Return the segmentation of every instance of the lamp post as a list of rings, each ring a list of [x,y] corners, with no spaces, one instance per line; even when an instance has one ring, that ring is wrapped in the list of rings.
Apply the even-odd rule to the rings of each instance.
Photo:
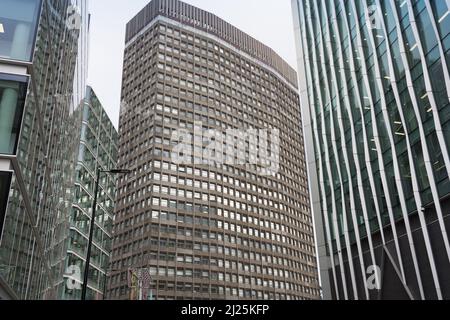
[[[91,222],[90,226],[90,230],[86,260],[84,272],[84,279],[82,287],[82,291],[81,300],[86,300],[86,297],[88,281],[90,263],[92,246],[93,238],[93,233],[95,225],[95,218],[97,203],[98,192],[99,186],[100,177],[101,173],[116,174],[127,174],[131,172],[130,170],[122,169],[104,170],[98,169],[97,171],[95,189],[94,194],[94,198],[92,210]]]

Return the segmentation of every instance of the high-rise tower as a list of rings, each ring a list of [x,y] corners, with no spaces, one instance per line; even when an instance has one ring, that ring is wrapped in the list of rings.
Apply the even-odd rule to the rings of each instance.
[[[450,299],[450,247],[449,240],[450,218],[450,105],[449,42],[450,22],[448,1],[420,0],[334,0],[292,0],[293,5],[299,64],[301,100],[305,125],[305,133],[322,282],[325,298],[352,299]]]
[[[55,254],[59,257],[56,269],[60,273],[56,276],[57,298],[62,299],[79,300],[82,294],[81,286],[86,259],[92,211],[92,206],[94,201],[97,170],[110,170],[116,168],[118,151],[118,134],[99,99],[92,87],[88,86],[83,104],[75,112],[72,118],[77,130],[73,136],[77,146],[76,159],[76,164],[73,171],[74,180],[71,192],[72,197],[71,202],[67,207],[66,217],[58,227],[58,232],[64,235],[54,250]],[[117,180],[114,175],[106,174],[100,175],[92,250],[87,291],[87,300],[99,300],[105,298],[106,285],[111,249],[111,238]]]
[[[223,298],[260,299],[318,299],[319,293],[311,216],[310,212],[296,72],[271,49],[214,15],[179,1],[154,0],[127,24],[122,93],[122,106],[119,133],[119,167],[133,170],[133,174],[119,179],[117,206],[115,216],[109,299],[216,299]],[[204,140],[216,141],[215,148],[208,147]],[[178,152],[183,135],[184,152]],[[227,131],[226,149],[221,148]],[[237,138],[229,138],[233,129]],[[181,155],[181,162],[174,154]]]
[[[66,221],[73,184],[75,154],[78,149],[79,137],[73,136],[77,129],[72,117],[73,113],[82,103],[86,88],[86,71],[88,24],[87,0],[47,0],[0,0],[0,237],[0,299],[56,299],[55,284],[64,271],[60,269],[62,256],[55,249],[63,241],[67,231],[60,228]]]

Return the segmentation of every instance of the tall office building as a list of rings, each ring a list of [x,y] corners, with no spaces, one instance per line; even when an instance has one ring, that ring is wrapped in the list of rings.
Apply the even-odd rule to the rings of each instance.
[[[0,0],[0,235],[0,299],[29,299],[56,298],[55,286],[58,262],[63,257],[52,254],[54,248],[65,234],[58,231],[57,226],[67,219],[67,207],[72,201],[71,192],[73,184],[75,154],[78,149],[77,139],[73,135],[76,131],[71,116],[84,97],[88,22],[86,0],[69,1],[65,0]]]
[[[75,175],[74,186],[71,191],[73,199],[67,214],[67,218],[62,220],[56,232],[63,234],[62,240],[54,249],[54,256],[62,257],[58,261],[62,261],[55,269],[60,273],[56,275],[57,281],[57,295],[59,299],[79,300],[81,296],[81,278],[83,274],[87,253],[88,243],[97,170],[108,170],[115,169],[117,165],[117,151],[118,134],[97,96],[92,88],[88,86],[83,105],[74,112],[73,121],[78,127],[78,137],[75,137],[79,142],[75,169],[73,173]],[[92,300],[98,300],[103,299],[106,288],[106,276],[108,272],[111,249],[111,238],[117,180],[115,176],[104,173],[100,176],[96,216],[96,222],[93,234],[93,244],[90,264],[87,299]]]
[[[319,293],[312,225],[310,210],[296,73],[274,51],[212,14],[178,1],[154,0],[127,24],[122,93],[123,100],[119,130],[119,167],[133,170],[133,174],[119,179],[114,227],[109,299],[318,299]],[[257,144],[244,137],[227,145],[233,156],[222,163],[221,134],[228,129],[248,133],[248,129],[266,130],[270,140],[260,136]],[[183,134],[184,152],[178,153],[184,161],[173,156]],[[215,140],[218,144],[214,152],[205,147],[205,140]],[[214,153],[214,161],[204,155]],[[146,277],[142,270],[150,271]]]
[[[292,0],[298,51],[299,73],[304,76],[300,81],[300,87],[311,188],[319,251],[320,271],[325,298],[342,299],[450,299],[450,248],[448,231],[450,227],[450,154],[450,76],[449,72],[450,24],[448,1],[413,0],[364,0],[358,1]]]

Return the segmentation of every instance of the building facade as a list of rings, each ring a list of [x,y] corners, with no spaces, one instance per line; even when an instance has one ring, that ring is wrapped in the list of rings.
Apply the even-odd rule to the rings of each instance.
[[[64,265],[57,267],[60,273],[57,278],[58,298],[68,300],[79,300],[81,296],[82,275],[83,275],[87,251],[97,170],[108,170],[116,168],[117,162],[117,152],[118,134],[93,89],[88,86],[83,106],[77,109],[74,115],[74,121],[80,121],[78,134],[79,146],[75,169],[74,188],[71,192],[73,199],[69,213],[70,217],[58,226],[58,230],[65,235],[64,240],[54,250],[55,255],[66,255],[65,259],[60,259]],[[92,300],[98,300],[103,299],[106,288],[106,276],[108,272],[111,249],[111,240],[112,226],[116,193],[116,179],[114,175],[104,174],[100,176],[95,226],[88,284],[87,299]]]
[[[134,173],[119,179],[115,216],[109,299],[318,299],[319,291],[311,215],[310,211],[296,72],[272,50],[216,16],[179,1],[153,0],[127,25],[122,92],[122,106],[119,130],[119,167],[131,169]],[[257,145],[245,137],[231,146],[232,161],[238,153],[242,162],[220,161],[225,152],[217,146],[214,161],[205,156],[205,141],[207,136],[218,143],[222,132],[230,129],[243,132],[253,129],[270,131],[270,149],[261,136]],[[175,159],[173,150],[180,146],[180,131],[187,135],[184,152],[178,153],[184,160]],[[269,156],[257,156],[267,162],[251,161],[254,150],[271,151]]]
[[[74,111],[81,103],[84,96],[88,22],[86,1],[48,0],[0,0],[0,203],[0,299],[56,299],[54,288],[62,256],[54,255],[54,249],[65,235],[56,227],[66,220],[66,213],[72,200],[70,191],[73,187],[74,156],[78,147],[73,135],[76,130],[75,124],[71,121]]]
[[[448,1],[410,0],[329,1],[292,0],[295,24],[300,78],[300,95],[303,113],[313,210],[315,219],[322,285],[325,299],[450,299],[450,250],[448,230],[450,226],[450,154],[450,76],[449,72],[450,24]]]

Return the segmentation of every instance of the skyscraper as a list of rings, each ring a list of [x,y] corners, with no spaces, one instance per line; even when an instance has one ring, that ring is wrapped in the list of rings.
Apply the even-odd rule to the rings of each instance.
[[[449,243],[450,213],[450,106],[449,41],[450,23],[448,1],[412,0],[330,1],[292,0],[298,51],[300,87],[313,206],[319,251],[320,271],[325,298],[350,299],[450,299],[450,247]]]
[[[51,0],[47,1],[33,0],[0,0],[0,213],[0,299],[28,299],[56,298],[54,287],[58,270],[60,256],[54,254],[54,249],[64,235],[57,227],[66,220],[67,205],[72,201],[70,192],[73,188],[74,162],[78,145],[73,135],[76,131],[70,117],[84,99],[88,20],[86,1]]]
[[[119,179],[117,204],[115,216],[109,299],[318,299],[319,292],[311,215],[310,211],[296,72],[271,49],[214,15],[179,1],[153,0],[127,25],[122,90],[122,106],[119,130],[119,167],[133,170],[133,174]],[[223,150],[223,134],[226,130],[228,143]],[[212,148],[207,142],[217,143]]]
[[[62,265],[56,270],[60,272],[57,277],[58,299],[80,300],[81,294],[81,277],[83,273],[86,259],[96,180],[96,173],[98,169],[105,170],[115,169],[117,165],[117,152],[118,134],[97,96],[92,88],[88,86],[83,106],[77,109],[73,116],[73,122],[77,124],[79,145],[74,173],[75,177],[71,193],[73,197],[71,205],[67,213],[68,217],[59,225],[57,231],[65,235],[59,245],[54,248],[54,254],[61,257]],[[116,192],[116,179],[114,175],[103,174],[100,179],[94,233],[92,253],[91,257],[87,296],[88,300],[103,299],[106,288],[106,276],[108,272],[111,249],[111,241],[112,225]]]

